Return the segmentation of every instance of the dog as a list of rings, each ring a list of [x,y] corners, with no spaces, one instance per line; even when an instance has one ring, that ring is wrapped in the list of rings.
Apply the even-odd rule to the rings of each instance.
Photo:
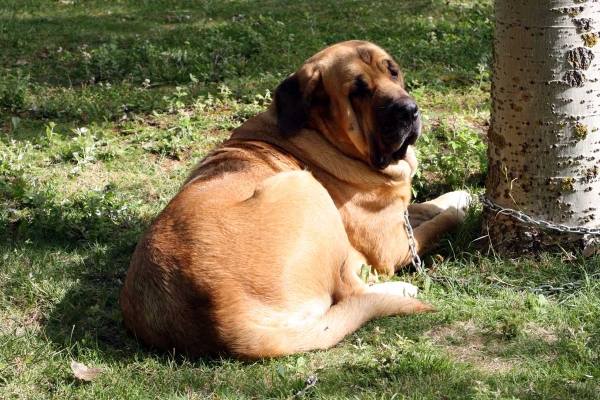
[[[393,281],[373,283],[360,277],[366,266],[388,278],[412,260],[404,218],[407,207],[414,232],[414,246],[420,256],[431,250],[441,236],[462,221],[471,196],[461,191],[451,192],[429,202],[411,205],[411,179],[418,168],[413,146],[421,132],[421,115],[416,101],[407,93],[399,67],[383,49],[364,41],[347,41],[321,50],[277,86],[270,108],[236,128],[229,139],[213,151],[195,167],[178,193],[153,221],[137,245],[122,290],[120,302],[125,326],[150,347],[194,356],[223,355],[250,360],[330,348],[366,322],[377,317],[435,311],[433,307],[415,298],[418,289],[409,283]]]

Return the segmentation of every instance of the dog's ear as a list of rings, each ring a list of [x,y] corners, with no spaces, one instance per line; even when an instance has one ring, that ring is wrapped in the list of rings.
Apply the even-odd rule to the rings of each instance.
[[[286,78],[276,87],[274,99],[276,110],[278,131],[284,136],[292,136],[298,133],[305,125],[310,115],[310,108],[312,95],[320,80],[320,74],[316,68],[305,67]]]

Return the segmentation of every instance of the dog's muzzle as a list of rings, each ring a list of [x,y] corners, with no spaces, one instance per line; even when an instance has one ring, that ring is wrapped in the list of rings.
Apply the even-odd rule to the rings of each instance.
[[[400,101],[394,101],[383,107],[379,107],[376,114],[378,119],[378,135],[371,135],[371,153],[370,160],[372,167],[381,170],[385,169],[393,162],[403,159],[406,154],[408,147],[416,142],[421,132],[421,118],[419,108],[415,100],[411,98],[407,98]]]

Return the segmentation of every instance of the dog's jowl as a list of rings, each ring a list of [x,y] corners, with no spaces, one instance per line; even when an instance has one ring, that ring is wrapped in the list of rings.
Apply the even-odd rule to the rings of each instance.
[[[414,298],[418,289],[405,282],[366,283],[360,278],[362,265],[369,265],[381,275],[390,276],[412,260],[404,223],[404,213],[409,208],[418,254],[428,252],[439,237],[460,222],[471,198],[464,192],[452,192],[426,203],[410,204],[411,181],[418,164],[412,147],[421,133],[421,115],[417,104],[404,88],[403,77],[395,61],[386,52],[369,42],[353,41],[336,44],[314,55],[277,87],[271,107],[234,130],[232,136],[197,165],[176,195],[154,221],[137,244],[121,295],[121,307],[125,325],[142,341],[154,348],[197,356],[222,354],[250,360],[330,347],[374,317],[435,311],[432,307]]]

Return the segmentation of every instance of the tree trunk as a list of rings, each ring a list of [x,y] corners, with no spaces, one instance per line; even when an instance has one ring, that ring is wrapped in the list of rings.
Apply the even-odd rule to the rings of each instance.
[[[600,25],[600,3],[596,0],[546,0],[495,0],[494,64],[492,83],[492,112],[489,133],[489,166],[486,184],[486,196],[493,203],[501,207],[516,210],[534,219],[572,226],[600,226],[600,131],[600,76],[599,59],[595,59]],[[489,207],[484,207],[484,227],[495,250],[504,255],[534,253],[579,239],[581,235],[566,235],[559,232],[544,230],[535,225],[521,223],[517,218],[495,212]]]

